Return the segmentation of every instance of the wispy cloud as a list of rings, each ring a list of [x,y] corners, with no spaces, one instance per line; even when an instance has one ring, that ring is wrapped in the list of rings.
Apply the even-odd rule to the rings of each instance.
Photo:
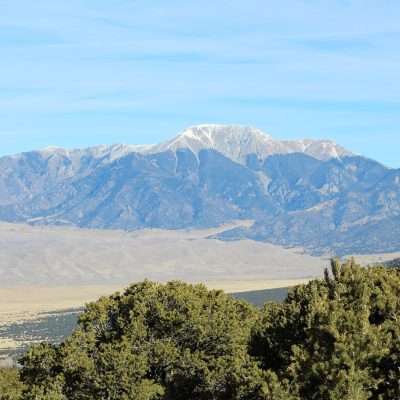
[[[326,132],[339,141],[348,140],[349,136],[381,129],[380,134],[397,132],[400,124],[398,109],[400,105],[400,30],[398,22],[400,15],[400,3],[389,0],[316,1],[302,0],[229,0],[196,2],[187,0],[143,1],[120,0],[111,3],[105,0],[90,1],[17,0],[3,3],[0,18],[0,149],[7,154],[7,142],[1,138],[9,132],[27,147],[41,140],[45,146],[51,134],[73,147],[109,137],[112,142],[123,141],[140,142],[143,136],[132,137],[133,132],[152,132],[154,137],[145,141],[153,142],[194,123],[203,122],[250,123],[282,136],[295,132],[300,136],[309,136],[310,132]],[[68,139],[61,138],[68,133]]]
[[[266,106],[270,108],[283,109],[309,110],[330,112],[332,114],[343,111],[347,112],[368,113],[398,113],[400,109],[400,101],[365,101],[355,100],[351,101],[347,100],[338,100],[334,101],[330,100],[313,100],[289,98],[247,97],[248,98],[238,97],[231,97],[225,98],[223,97],[215,100],[215,103],[236,104],[250,107],[255,106]]]

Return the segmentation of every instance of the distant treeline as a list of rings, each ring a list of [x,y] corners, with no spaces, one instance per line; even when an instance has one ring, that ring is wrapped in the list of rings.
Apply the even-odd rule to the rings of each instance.
[[[51,343],[56,344],[63,342],[77,327],[79,314],[85,309],[83,308],[67,309],[51,312],[40,313],[37,318],[21,322],[11,323],[0,327],[0,341],[4,340],[12,339],[14,345],[0,349],[0,365],[17,363],[17,361],[27,350],[32,343],[37,343],[43,341],[47,341]],[[288,292],[288,287],[233,293],[228,294],[239,299],[243,299],[258,307],[262,307],[266,301],[270,301],[283,302]]]
[[[30,343],[35,342],[48,341],[52,343],[59,343],[63,341],[76,329],[79,313],[83,311],[83,308],[76,308],[74,309],[67,309],[60,311],[42,313],[35,319],[12,323],[0,327],[0,340],[9,338],[14,341],[15,349],[9,349],[6,348],[0,349],[0,357],[9,357],[15,360],[23,355],[28,348]]]
[[[163,285],[147,281],[131,285],[123,294],[118,293],[89,304],[79,318],[77,329],[60,345],[45,343],[32,346],[21,360],[22,370],[0,369],[0,399],[47,400],[236,400],[269,400],[338,399],[346,400],[383,399],[400,399],[400,269],[382,266],[360,267],[352,259],[344,264],[332,260],[331,270],[325,272],[325,277],[290,289],[284,302],[268,302],[260,309],[245,301],[215,290],[209,291],[202,285],[190,285],[176,281]]]
[[[393,268],[400,268],[400,258],[397,258],[395,259],[385,263],[388,267]]]

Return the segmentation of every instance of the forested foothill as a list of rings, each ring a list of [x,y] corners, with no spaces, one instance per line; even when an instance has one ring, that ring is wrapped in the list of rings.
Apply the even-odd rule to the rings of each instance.
[[[340,399],[344,400],[385,399],[400,399],[400,269],[382,266],[360,267],[352,259],[344,263],[334,260],[324,277],[290,289],[284,302],[267,302],[261,309],[221,291],[208,290],[202,285],[189,285],[178,281],[162,284],[146,281],[132,285],[124,291],[88,304],[79,318],[78,328],[60,345],[44,343],[30,347],[20,361],[21,370],[0,369],[0,399],[49,400],[189,400],[261,400]]]

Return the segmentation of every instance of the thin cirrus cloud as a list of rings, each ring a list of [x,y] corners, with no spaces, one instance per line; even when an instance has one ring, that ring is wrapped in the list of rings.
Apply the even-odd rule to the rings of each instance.
[[[51,0],[36,2],[17,0],[3,5],[0,17],[0,146],[2,155],[52,144],[73,147],[115,142],[150,143],[159,141],[190,125],[204,122],[249,124],[260,128],[277,138],[329,137],[356,152],[363,153],[394,166],[399,166],[395,149],[399,145],[400,105],[400,31],[398,24],[400,4],[392,0],[384,0],[378,3],[372,0],[326,1],[293,0],[203,1],[117,1],[112,3],[101,0],[87,2]]]

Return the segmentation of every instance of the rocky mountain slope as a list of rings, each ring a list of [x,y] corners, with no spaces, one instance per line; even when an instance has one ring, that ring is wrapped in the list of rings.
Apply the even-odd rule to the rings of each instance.
[[[26,222],[32,224],[69,225],[88,228],[113,228],[133,229],[147,227],[174,229],[218,226],[236,219],[251,219],[255,221],[253,227],[230,230],[219,235],[219,239],[230,240],[248,238],[265,241],[289,247],[302,247],[313,253],[332,253],[340,254],[400,251],[400,170],[390,169],[375,161],[356,155],[329,141],[278,141],[256,129],[241,126],[201,125],[187,129],[168,141],[150,146],[115,145],[110,147],[100,146],[82,150],[70,150],[53,148],[0,158],[0,219],[10,222]]]

